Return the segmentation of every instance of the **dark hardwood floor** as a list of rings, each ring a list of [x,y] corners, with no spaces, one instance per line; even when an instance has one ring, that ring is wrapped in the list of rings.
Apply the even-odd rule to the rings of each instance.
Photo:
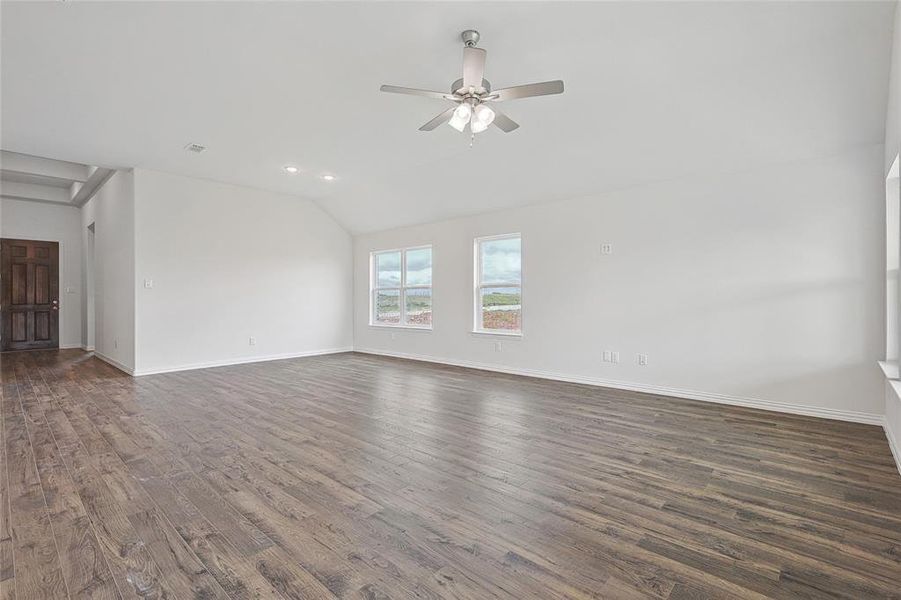
[[[78,350],[3,354],[0,539],[0,598],[369,598],[612,598],[718,599],[723,598],[901,598],[901,481],[880,428],[356,354],[346,354],[133,378]]]

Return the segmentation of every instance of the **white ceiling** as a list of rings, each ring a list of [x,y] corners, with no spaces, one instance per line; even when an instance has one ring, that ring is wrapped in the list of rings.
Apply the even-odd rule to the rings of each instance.
[[[90,164],[157,169],[311,197],[354,233],[576,196],[672,178],[739,171],[759,165],[823,156],[852,145],[883,141],[894,2],[672,2],[329,3],[3,2],[2,10],[0,145],[6,150]],[[494,129],[478,137],[470,150],[467,137],[444,126],[428,134],[416,129],[447,106],[443,101],[378,93],[380,83],[444,90],[461,74],[460,30],[478,28],[488,55],[486,75],[495,88],[559,78],[566,81],[565,95],[513,101],[503,107],[522,127],[509,135]],[[191,141],[210,148],[199,156],[182,150]],[[289,162],[304,172],[288,177],[280,168]],[[318,179],[323,172],[338,174],[334,183]]]

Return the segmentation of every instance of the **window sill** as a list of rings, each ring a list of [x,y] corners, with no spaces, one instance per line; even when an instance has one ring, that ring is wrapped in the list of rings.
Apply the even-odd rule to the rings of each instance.
[[[373,324],[369,324],[370,328],[378,329],[391,330],[408,330],[424,332],[432,332],[433,328],[431,327],[427,327],[404,325],[395,325]]]
[[[508,338],[516,338],[521,339],[523,336],[522,332],[489,331],[479,330],[474,330],[469,333],[476,336],[488,336],[492,337],[496,336]]]
[[[899,369],[899,365],[897,362],[885,361],[878,361],[878,364],[881,368],[887,378],[892,380],[896,380],[901,378],[901,369]]]

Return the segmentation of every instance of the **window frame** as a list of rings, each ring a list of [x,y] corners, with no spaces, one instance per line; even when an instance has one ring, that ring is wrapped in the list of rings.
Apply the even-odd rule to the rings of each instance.
[[[483,335],[494,335],[512,337],[522,337],[524,328],[524,303],[523,299],[524,281],[522,234],[518,232],[505,234],[475,237],[473,243],[474,276],[473,297],[473,326],[472,333]],[[481,250],[483,242],[497,241],[507,239],[520,239],[520,282],[497,282],[483,283],[482,278],[482,271]],[[518,330],[494,329],[488,329],[484,328],[481,301],[481,290],[485,288],[498,288],[503,287],[519,289],[520,301],[520,325]]]
[[[434,262],[434,250],[431,244],[372,251],[370,253],[370,287],[369,300],[370,304],[369,317],[369,326],[374,327],[401,328],[431,331],[434,324],[434,294],[433,290]],[[432,301],[432,316],[430,325],[418,325],[406,323],[406,290],[426,289],[430,290],[430,297]],[[406,285],[406,279],[407,251],[428,249],[430,252],[432,272],[432,282],[427,285]],[[401,253],[400,276],[400,286],[380,287],[378,283],[377,260],[378,255],[396,253]],[[398,324],[379,322],[376,315],[377,305],[376,295],[383,291],[397,291],[399,295],[399,307],[400,315]]]
[[[886,302],[885,319],[885,349],[884,360],[879,362],[887,377],[894,380],[901,379],[901,267],[901,229],[901,178],[899,174],[901,155],[896,155],[885,178],[886,204],[886,237],[886,275],[885,298]]]

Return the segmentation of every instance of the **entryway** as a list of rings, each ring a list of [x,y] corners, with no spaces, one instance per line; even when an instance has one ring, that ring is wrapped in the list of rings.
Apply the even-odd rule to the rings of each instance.
[[[10,239],[0,239],[0,347],[1,351],[59,348],[59,242]]]

